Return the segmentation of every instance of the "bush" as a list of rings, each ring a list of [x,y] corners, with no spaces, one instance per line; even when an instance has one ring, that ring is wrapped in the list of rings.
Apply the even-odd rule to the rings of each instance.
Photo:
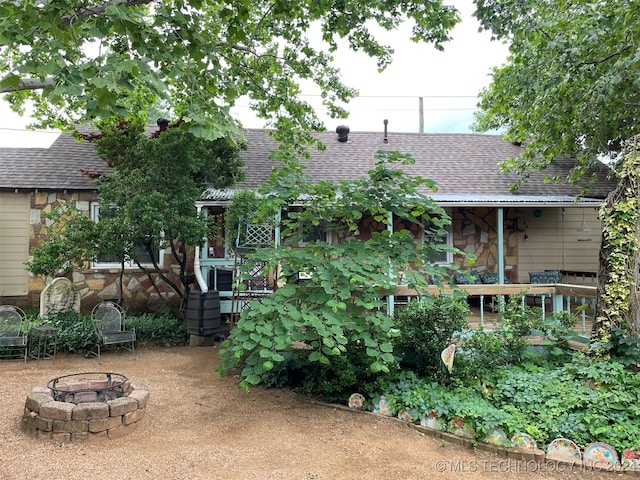
[[[352,393],[360,393],[369,398],[386,391],[388,379],[393,377],[394,373],[398,371],[396,365],[389,365],[391,373],[373,372],[369,369],[370,360],[364,347],[349,345],[342,355],[329,357],[329,364],[324,364],[309,361],[307,352],[290,351],[284,353],[285,361],[276,363],[273,369],[263,374],[262,382],[265,387],[289,387],[299,393],[316,397],[331,403],[345,403]]]
[[[51,326],[57,330],[57,334],[56,347],[58,351],[81,352],[93,349],[96,343],[96,338],[93,324],[89,316],[79,314],[72,310],[48,315],[43,324]]]
[[[451,344],[455,334],[468,328],[467,318],[470,313],[465,296],[435,295],[416,302],[411,302],[396,312],[394,318],[395,322],[400,334],[394,341],[395,346],[399,348],[401,356],[401,364],[412,368],[418,373],[441,379],[445,374],[440,357],[441,351]]]
[[[137,341],[139,343],[145,343],[163,346],[181,345],[185,345],[188,340],[187,328],[183,321],[169,314],[158,315],[150,314],[141,314],[136,316],[127,317],[126,322],[127,328],[135,328]]]
[[[452,373],[452,378],[460,385],[475,385],[479,383],[492,384],[499,375],[500,367],[508,364],[508,357],[502,336],[498,332],[477,330],[465,333],[461,340],[462,346],[456,350]]]

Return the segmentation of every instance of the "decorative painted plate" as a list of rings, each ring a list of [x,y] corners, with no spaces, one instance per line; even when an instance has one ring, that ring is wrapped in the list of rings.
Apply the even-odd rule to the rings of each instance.
[[[387,416],[391,416],[391,412],[387,401],[384,395],[381,395],[379,400],[378,402],[374,404],[374,408],[372,412]]]
[[[503,446],[507,446],[511,445],[511,444],[505,432],[500,428],[494,428],[493,430],[489,431],[483,439],[484,443],[488,443]]]
[[[364,409],[363,408],[364,402],[364,396],[358,393],[354,393],[349,397],[348,404],[349,408],[360,410]]]
[[[412,418],[409,412],[408,411],[403,409],[399,411],[397,416],[398,418],[399,419],[406,422],[412,422]]]
[[[611,445],[603,442],[593,442],[586,446],[583,453],[583,460],[587,465],[598,468],[609,469],[614,466],[618,465],[619,461],[617,453]]]
[[[517,448],[535,450],[537,447],[535,440],[528,434],[524,433],[516,433],[511,439],[511,443],[513,447]]]
[[[421,420],[421,424],[422,426],[436,430],[442,430],[442,425],[443,423],[441,419],[439,419],[437,413],[433,410],[423,413]]]
[[[550,443],[547,449],[547,455],[551,456],[558,459],[563,459],[575,461],[579,461],[583,458],[580,449],[575,442],[565,438],[557,438]]]
[[[622,463],[623,467],[627,468],[640,469],[640,446],[637,447],[625,449],[622,455]]]
[[[463,419],[459,417],[455,417],[450,421],[448,430],[455,435],[467,438],[475,438],[475,431],[472,426]]]

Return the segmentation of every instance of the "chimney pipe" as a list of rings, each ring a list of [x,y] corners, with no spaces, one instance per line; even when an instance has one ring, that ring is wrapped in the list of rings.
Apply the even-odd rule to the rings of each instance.
[[[387,132],[388,120],[386,119],[383,120],[384,126],[384,134],[383,143],[388,143],[388,134]]]
[[[350,130],[348,126],[345,125],[341,125],[336,128],[336,132],[338,136],[338,141],[344,143],[348,141],[348,135]]]

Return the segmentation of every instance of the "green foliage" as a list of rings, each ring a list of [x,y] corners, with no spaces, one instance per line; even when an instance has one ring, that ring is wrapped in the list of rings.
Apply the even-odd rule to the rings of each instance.
[[[599,2],[564,0],[475,0],[477,8],[476,15],[484,27],[510,44],[510,57],[505,65],[495,70],[490,87],[482,93],[480,106],[484,112],[479,121],[479,129],[505,128],[508,140],[524,142],[524,154],[507,162],[503,167],[527,177],[531,171],[543,170],[562,156],[578,159],[570,180],[578,180],[586,174],[588,166],[597,166],[599,155],[617,156],[623,141],[637,134],[637,107],[633,100],[636,94],[635,74],[638,70],[636,47],[640,38],[640,30],[636,21],[637,7],[636,3],[611,0]],[[591,182],[597,178],[584,178]]]
[[[371,398],[378,394],[388,390],[389,377],[398,371],[396,365],[390,364],[390,373],[374,372],[369,368],[370,360],[365,346],[355,345],[349,345],[343,355],[327,357],[330,363],[326,364],[310,361],[307,353],[297,350],[283,353],[285,360],[276,364],[273,369],[263,375],[262,385],[266,387],[289,387],[299,393],[316,397],[331,403],[345,403],[350,394],[357,391]]]
[[[577,353],[563,368],[526,370],[521,368],[512,368],[506,371],[504,377],[492,392],[492,402],[498,407],[510,406],[533,427],[530,431],[539,445],[543,445],[557,437],[572,438],[581,448],[594,441],[602,441],[610,444],[619,451],[640,442],[640,428],[635,420],[640,410],[640,375],[617,362],[600,362],[588,359]]]
[[[208,231],[207,218],[196,214],[195,205],[208,187],[223,188],[243,179],[239,150],[243,146],[223,138],[211,142],[175,128],[170,128],[151,139],[140,125],[130,122],[104,122],[102,126],[104,130],[97,140],[97,151],[113,168],[112,173],[89,172],[99,176],[96,181],[100,203],[100,221],[96,223],[81,215],[70,204],[53,212],[47,237],[32,250],[34,258],[27,267],[34,273],[52,274],[61,269],[69,270],[87,260],[95,260],[99,255],[107,256],[117,262],[134,261],[141,270],[150,257],[154,263],[147,273],[154,272],[181,298],[187,298],[187,269],[190,264],[186,247],[200,243]],[[168,248],[178,269],[178,282],[168,276],[155,261],[155,251]]]
[[[466,424],[471,426],[475,431],[476,437],[481,438],[494,428],[501,427],[511,434],[521,431],[522,425],[519,420],[510,413],[494,406],[485,398],[482,392],[471,388],[455,388],[445,387],[438,383],[418,377],[413,372],[403,372],[395,382],[390,382],[388,389],[384,394],[394,411],[405,410],[409,413],[414,422],[418,422],[424,413],[433,412],[438,420],[442,422],[443,427],[448,428],[451,421],[456,418],[464,419]]]
[[[461,340],[462,344],[456,351],[451,375],[455,382],[462,385],[476,385],[483,381],[492,384],[499,373],[499,368],[508,364],[508,357],[503,338],[498,331],[489,331],[477,330],[465,333]]]
[[[246,222],[251,222],[252,218],[255,214],[260,203],[259,198],[256,192],[252,190],[243,189],[235,192],[225,209],[225,223],[226,241],[227,245],[234,246],[238,237],[239,225],[242,218]],[[239,242],[242,243],[242,238]]]
[[[89,316],[79,314],[73,310],[48,315],[44,324],[49,325],[57,330],[56,347],[58,351],[78,352],[89,351],[93,349],[96,343],[95,329]]]
[[[507,361],[511,364],[517,364],[524,360],[525,352],[529,344],[528,336],[533,332],[542,330],[543,321],[541,313],[539,309],[530,307],[526,305],[521,295],[510,295],[503,304],[503,310],[500,315],[499,326],[496,326],[495,330],[503,341]]]
[[[341,39],[352,49],[374,57],[381,69],[389,65],[392,49],[375,40],[372,30],[377,25],[390,32],[405,20],[413,23],[412,40],[429,42],[441,49],[450,31],[459,20],[456,10],[441,0],[417,1],[379,0],[338,5],[333,1],[295,2],[249,2],[182,0],[130,0],[114,2],[45,2],[26,0],[19,2],[0,2],[0,90],[15,91],[10,99],[16,110],[22,109],[27,101],[33,101],[39,123],[57,127],[72,127],[91,119],[129,115],[144,119],[148,109],[161,100],[182,120],[184,128],[198,136],[214,140],[238,128],[229,110],[242,98],[249,97],[255,113],[275,126],[293,132],[317,129],[321,126],[311,106],[298,97],[302,83],[311,82],[319,87],[324,104],[333,117],[345,117],[344,103],[358,94],[355,90],[344,85],[339,72],[333,65],[333,56]]]
[[[184,345],[188,342],[188,338],[186,326],[183,321],[172,315],[166,314],[161,315],[149,314],[140,314],[138,315],[128,316],[126,320],[127,328],[135,328],[137,341],[138,344],[147,344],[158,345],[163,347]]]
[[[411,302],[405,306],[395,311],[394,320],[400,333],[394,344],[403,353],[402,364],[408,365],[418,373],[443,380],[446,376],[440,356],[441,352],[452,343],[455,334],[468,329],[468,324],[466,319],[470,313],[465,296],[439,294],[426,297],[417,302]]]
[[[637,343],[638,333],[637,321],[639,310],[637,299],[636,281],[639,262],[637,233],[640,220],[640,199],[638,195],[640,156],[636,139],[628,145],[620,170],[620,180],[618,186],[600,209],[600,216],[603,220],[603,241],[600,254],[601,264],[600,282],[590,349],[594,356],[605,359],[627,344]]]
[[[477,124],[480,131],[504,127],[507,139],[524,143],[523,154],[504,163],[503,170],[521,175],[515,189],[535,170],[544,170],[562,157],[577,160],[567,180],[586,187],[611,174],[618,174],[619,186],[602,208],[603,236],[600,259],[598,299],[590,349],[594,356],[605,360],[615,346],[612,334],[613,329],[627,329],[629,336],[638,336],[631,327],[637,314],[631,307],[637,273],[638,225],[639,220],[637,135],[638,131],[637,78],[640,68],[637,52],[640,30],[637,20],[638,6],[635,2],[608,0],[598,2],[566,0],[475,0],[478,17],[484,27],[511,44],[508,63],[494,72],[492,83],[482,94],[480,105],[483,111]],[[601,158],[607,158],[612,168],[602,167]],[[631,148],[623,152],[630,142]]]
[[[423,218],[438,218],[449,221],[445,211],[419,190],[424,187],[435,188],[432,182],[419,177],[413,177],[391,166],[396,163],[410,164],[413,160],[397,153],[380,153],[375,169],[369,171],[369,178],[335,185],[325,182],[311,184],[301,172],[300,164],[288,161],[283,169],[274,171],[271,184],[264,188],[271,194],[264,196],[261,211],[272,212],[305,198],[305,210],[287,210],[281,223],[282,244],[276,248],[262,248],[251,254],[243,268],[249,272],[257,265],[279,270],[281,286],[272,294],[243,311],[239,320],[223,347],[221,373],[230,368],[241,367],[242,385],[245,389],[262,382],[264,374],[286,359],[283,354],[301,344],[306,346],[304,353],[311,363],[331,365],[331,357],[343,355],[349,347],[364,346],[372,373],[385,372],[394,364],[393,338],[399,336],[393,320],[383,312],[385,295],[394,291],[399,278],[406,278],[410,287],[424,289],[428,275],[441,283],[446,276],[446,268],[425,261],[435,251],[459,251],[437,242],[417,242],[408,228],[388,231],[391,216],[422,229]],[[320,240],[300,246],[304,229],[307,224],[326,226],[334,235],[332,243]],[[361,220],[367,213],[381,226],[367,237],[359,238]],[[295,281],[299,272],[309,273],[310,279],[300,282]]]
[[[575,335],[573,328],[577,321],[576,317],[568,312],[563,311],[555,313],[551,316],[546,318],[543,324],[543,336],[541,344],[546,350],[550,362],[557,365],[561,365],[570,359],[570,346],[569,342]]]
[[[92,239],[95,235],[95,223],[78,211],[73,202],[64,202],[49,212],[42,212],[42,216],[50,222],[44,234],[45,240],[40,242],[31,249],[32,259],[26,263],[27,270],[35,275],[52,276],[59,273],[72,271],[74,267],[80,267],[86,262],[93,260],[96,254]]]

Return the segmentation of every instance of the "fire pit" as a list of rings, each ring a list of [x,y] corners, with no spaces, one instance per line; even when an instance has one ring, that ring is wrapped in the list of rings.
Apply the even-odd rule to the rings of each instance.
[[[57,377],[49,381],[46,386],[35,387],[26,399],[22,425],[23,430],[34,435],[62,442],[71,442],[107,438],[111,439],[121,437],[135,431],[138,422],[145,416],[149,393],[148,388],[138,382],[132,381],[123,375],[110,372],[87,372]]]

